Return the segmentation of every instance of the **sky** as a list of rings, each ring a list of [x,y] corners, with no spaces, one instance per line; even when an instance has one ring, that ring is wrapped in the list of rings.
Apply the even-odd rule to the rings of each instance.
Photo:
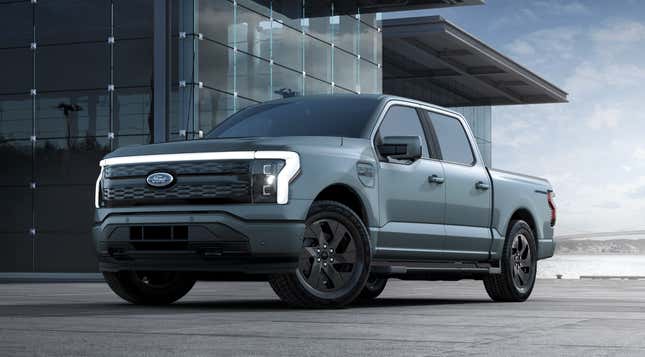
[[[493,107],[493,167],[548,178],[555,188],[559,219],[555,234],[586,233],[645,229],[645,1],[637,0],[589,1],[541,0],[488,0],[485,5],[402,13],[394,16],[440,15],[567,92],[570,102],[566,104],[503,106]]]

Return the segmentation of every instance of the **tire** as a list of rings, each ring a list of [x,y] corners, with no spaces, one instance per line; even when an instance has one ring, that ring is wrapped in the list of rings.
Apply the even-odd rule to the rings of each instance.
[[[355,300],[363,289],[368,278],[371,261],[371,254],[368,231],[356,213],[346,206],[334,201],[318,201],[313,203],[306,221],[306,227],[303,239],[303,250],[299,260],[298,268],[292,273],[274,275],[270,279],[270,285],[281,300],[294,307],[307,308],[336,308],[344,306]]]
[[[533,289],[535,282],[537,263],[537,253],[535,237],[529,225],[525,221],[518,220],[510,222],[509,226],[510,228],[505,239],[501,262],[501,274],[490,275],[484,279],[484,285],[488,294],[492,300],[500,302],[521,302],[526,300],[530,295]]]
[[[377,298],[384,290],[386,286],[388,279],[383,277],[376,277],[371,275],[368,279],[365,285],[358,298],[358,300],[365,301],[369,301]]]
[[[170,304],[178,300],[188,293],[195,284],[195,280],[189,274],[178,272],[149,272],[127,271],[121,271],[119,272],[104,272],[103,275],[110,288],[120,297],[129,302],[141,305],[159,305]]]

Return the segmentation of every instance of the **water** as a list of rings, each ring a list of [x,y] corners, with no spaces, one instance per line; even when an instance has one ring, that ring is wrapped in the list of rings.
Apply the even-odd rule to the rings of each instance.
[[[601,275],[624,276],[645,276],[645,255],[557,255],[548,259],[539,261],[538,266],[538,278],[546,278],[550,279],[555,278],[557,274],[562,274],[564,279],[578,279],[582,275]]]

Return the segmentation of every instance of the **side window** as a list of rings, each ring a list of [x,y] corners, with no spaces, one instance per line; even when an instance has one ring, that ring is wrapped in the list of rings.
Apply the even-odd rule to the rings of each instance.
[[[417,136],[421,138],[422,148],[422,158],[429,158],[429,153],[425,135],[416,109],[399,105],[390,107],[386,114],[376,135],[375,144],[379,145],[384,137],[393,136]]]
[[[439,114],[432,112],[427,112],[437,137],[442,156],[444,161],[468,165],[474,164],[475,160],[473,152],[465,131],[461,123],[458,119],[452,117]]]

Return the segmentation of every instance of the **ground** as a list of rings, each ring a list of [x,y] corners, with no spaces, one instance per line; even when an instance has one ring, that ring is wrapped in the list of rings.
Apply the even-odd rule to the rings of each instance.
[[[480,282],[407,282],[392,280],[381,298],[372,303],[338,310],[313,311],[289,309],[278,300],[266,283],[198,283],[193,291],[178,303],[164,307],[138,307],[121,302],[103,283],[0,284],[0,356],[43,355],[87,355],[168,356],[172,355],[263,356],[410,356],[493,355],[497,356],[570,355],[592,356],[615,355],[645,356],[645,281],[539,280],[531,299],[524,303],[494,303],[489,300]]]

